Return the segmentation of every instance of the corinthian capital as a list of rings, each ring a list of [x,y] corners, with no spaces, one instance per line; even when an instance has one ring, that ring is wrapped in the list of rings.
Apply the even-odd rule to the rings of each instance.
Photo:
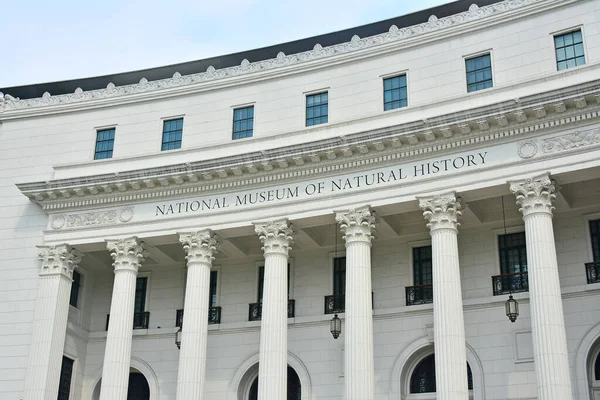
[[[420,207],[423,211],[423,215],[428,222],[427,226],[430,230],[432,232],[438,229],[448,229],[457,230],[460,225],[458,220],[462,213],[461,211],[462,207],[461,201],[454,192],[453,192],[442,195],[438,195],[430,197],[418,198]]]
[[[41,262],[40,276],[64,275],[66,277],[72,279],[73,270],[77,267],[81,260],[82,255],[68,245],[64,244],[65,245],[51,246],[38,246],[38,258]]]
[[[136,272],[140,268],[146,254],[143,243],[136,236],[131,238],[116,240],[107,240],[107,248],[110,252],[110,254],[113,259],[113,265],[115,271],[124,270],[130,270]]]
[[[285,220],[271,221],[264,223],[255,223],[255,232],[258,234],[259,238],[263,244],[263,250],[265,254],[272,253],[279,253],[284,254],[287,256],[291,248],[290,245],[294,242],[295,233],[291,225]]]
[[[519,211],[525,216],[530,214],[539,212],[551,214],[554,207],[555,194],[557,190],[555,182],[547,175],[531,178],[522,181],[510,182],[510,190],[516,197],[517,203],[520,207]]]
[[[377,218],[374,211],[371,210],[369,206],[358,208],[336,213],[336,221],[340,226],[343,236],[347,243],[354,241],[362,241],[370,243],[373,238],[373,233],[375,232],[377,223]]]
[[[186,253],[186,259],[189,265],[193,263],[198,263],[211,264],[214,257],[220,247],[221,243],[220,238],[210,230],[204,230],[190,233],[181,233],[179,240],[181,242]]]

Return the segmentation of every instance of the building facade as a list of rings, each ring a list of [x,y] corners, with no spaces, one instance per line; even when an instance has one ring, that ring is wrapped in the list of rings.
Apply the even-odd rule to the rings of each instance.
[[[168,400],[329,399],[487,399],[600,400],[600,2],[595,0],[460,0],[439,7],[343,31],[233,55],[117,75],[1,89],[0,104],[0,369],[0,399]]]

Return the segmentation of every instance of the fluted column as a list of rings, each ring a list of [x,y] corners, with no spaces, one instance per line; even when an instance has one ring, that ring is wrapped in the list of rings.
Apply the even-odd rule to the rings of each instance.
[[[265,263],[260,342],[259,377],[258,400],[285,400],[287,396],[287,340],[288,268],[288,254],[293,238],[293,231],[286,220],[255,224],[255,231],[263,244]]]
[[[374,400],[374,365],[371,270],[371,242],[376,223],[374,212],[367,207],[336,213],[336,221],[340,226],[346,245],[345,327],[345,400]]]
[[[186,253],[186,257],[188,270],[184,306],[184,322],[182,326],[182,333],[177,386],[177,399],[182,400],[192,399],[199,400],[203,399],[206,363],[208,318],[210,287],[210,271],[214,257],[219,247],[219,238],[209,230],[180,234],[180,240]]]
[[[30,354],[25,383],[24,400],[53,400],[57,399],[69,308],[69,300],[73,271],[82,258],[80,254],[67,245],[60,245],[51,247],[39,246],[39,259],[41,263],[40,278],[30,350]]]
[[[135,295],[136,281],[138,270],[144,260],[144,249],[143,244],[136,236],[128,239],[107,241],[107,247],[114,261],[113,265],[115,274],[110,311],[110,315],[102,375],[100,400],[126,400],[129,380]]]
[[[525,225],[532,329],[535,371],[536,369],[538,400],[571,400],[572,395],[565,327],[557,260],[552,221],[556,188],[549,176],[543,176],[511,183],[510,190],[516,197]]]
[[[468,400],[468,387],[465,334],[457,237],[459,224],[458,219],[461,215],[461,204],[454,192],[443,195],[424,198],[419,198],[420,207],[423,211],[423,215],[428,222],[432,243],[432,271],[435,361],[436,385],[436,399],[441,400]]]

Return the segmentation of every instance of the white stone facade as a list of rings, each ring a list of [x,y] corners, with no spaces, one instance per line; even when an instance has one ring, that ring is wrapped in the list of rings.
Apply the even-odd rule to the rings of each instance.
[[[240,66],[129,86],[19,100],[6,93],[0,102],[0,400],[56,399],[61,355],[74,360],[69,399],[125,400],[130,370],[144,374],[152,400],[189,399],[246,400],[258,375],[260,400],[286,398],[286,361],[299,377],[303,400],[355,399],[600,400],[600,382],[593,369],[600,350],[600,280],[589,284],[585,264],[595,261],[590,223],[600,218],[600,3],[596,0],[506,0],[491,5],[470,7],[460,14],[425,21],[369,38],[348,37],[349,42],[328,48],[318,45],[310,52],[251,63],[243,61]],[[521,312],[514,324],[506,318],[504,306],[508,293],[493,296],[492,276],[501,275],[498,235],[526,232],[529,291],[514,294]],[[415,286],[413,248],[432,245],[434,302],[408,305],[406,288]],[[346,304],[340,338],[335,340],[328,329],[332,314],[324,314],[325,297],[334,294],[334,257],[346,256]],[[586,64],[557,72],[554,36],[581,29]],[[464,59],[491,53],[493,88],[467,93]],[[433,353],[435,343],[437,393],[410,393],[410,378],[419,361]],[[407,74],[408,107],[383,112],[383,78]],[[305,128],[305,96],[328,91],[329,121],[324,124]],[[150,320],[146,329],[129,329],[137,277],[148,278],[144,304]],[[253,138],[231,140],[233,108],[254,104]],[[182,149],[161,152],[162,123],[172,117],[183,117]],[[116,128],[113,159],[92,161],[97,129]],[[206,323],[211,270],[217,272],[215,305],[220,307],[220,324]],[[264,267],[262,321],[249,321],[249,305],[259,300],[259,268]],[[67,305],[73,268],[82,275],[77,308]],[[181,349],[175,345],[177,310],[185,310]],[[472,373],[472,390],[465,389],[465,359]],[[287,319],[285,284],[295,312]]]

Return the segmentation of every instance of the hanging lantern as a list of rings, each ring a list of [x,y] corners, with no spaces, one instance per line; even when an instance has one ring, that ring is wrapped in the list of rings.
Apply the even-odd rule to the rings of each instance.
[[[512,323],[516,321],[518,316],[519,316],[519,308],[518,303],[513,297],[510,293],[509,298],[505,303],[506,315]]]
[[[181,326],[178,331],[176,333],[175,339],[175,343],[178,349],[182,348],[181,347],[181,341],[182,331]]]
[[[330,322],[330,330],[332,335],[334,339],[338,338],[341,332],[341,321],[336,313],[333,318]]]

